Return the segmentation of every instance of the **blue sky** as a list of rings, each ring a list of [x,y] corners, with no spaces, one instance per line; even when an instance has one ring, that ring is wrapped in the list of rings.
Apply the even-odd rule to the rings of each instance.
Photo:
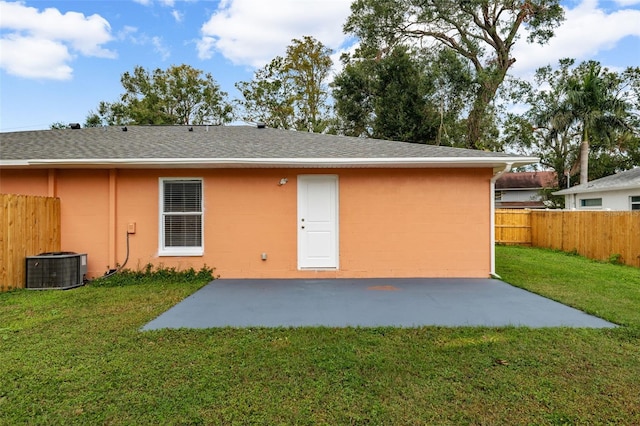
[[[350,0],[227,0],[213,1],[191,0],[64,0],[0,1],[0,131],[15,131],[47,128],[54,122],[84,122],[86,115],[102,101],[115,101],[122,92],[119,76],[139,65],[148,69],[163,68],[184,63],[210,73],[231,98],[238,97],[233,83],[251,79],[254,71],[285,51],[292,39],[311,35],[333,50],[335,63],[343,51],[352,49],[354,41],[342,34],[342,26],[349,13]],[[517,60],[511,74],[529,79],[534,70],[564,57],[572,57],[578,60],[595,59],[614,69],[640,65],[640,0],[563,0],[567,19],[547,46],[537,46],[519,42],[513,53]]]

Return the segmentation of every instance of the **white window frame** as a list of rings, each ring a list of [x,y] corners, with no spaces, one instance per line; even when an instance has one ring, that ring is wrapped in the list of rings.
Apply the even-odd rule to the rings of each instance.
[[[165,177],[159,179],[159,229],[158,233],[159,239],[159,245],[158,256],[202,256],[204,252],[204,184],[202,178],[195,178],[181,177],[175,178]],[[170,247],[165,247],[165,237],[164,233],[165,227],[165,217],[172,214],[164,212],[164,194],[165,182],[176,182],[178,181],[199,181],[201,186],[202,195],[201,200],[200,212],[189,212],[188,215],[197,215],[201,216],[201,242],[200,246],[195,246],[179,247],[174,246]],[[176,213],[180,215],[185,213]]]
[[[640,196],[630,196],[629,198],[630,206],[630,210],[633,211],[635,211],[640,210]],[[638,207],[634,210],[634,206],[636,206]],[[638,200],[634,200],[635,197]]]
[[[579,205],[581,209],[602,209],[603,204],[602,203],[603,200],[602,197],[596,197],[594,198],[581,198],[579,201],[580,205]],[[600,201],[600,205],[585,205],[583,204],[587,201],[591,201],[592,200],[598,200]]]

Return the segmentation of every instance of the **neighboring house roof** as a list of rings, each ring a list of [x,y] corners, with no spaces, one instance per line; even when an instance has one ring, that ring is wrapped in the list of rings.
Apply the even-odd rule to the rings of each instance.
[[[640,167],[632,169],[602,178],[583,184],[577,185],[573,187],[559,191],[553,193],[556,195],[565,195],[582,193],[608,191],[640,188]]]
[[[496,189],[507,190],[512,189],[516,190],[549,188],[557,186],[557,177],[555,172],[551,171],[537,171],[535,172],[514,172],[506,173],[496,180]]]
[[[45,130],[7,133],[0,133],[0,167],[7,167],[178,167],[486,167],[501,168],[510,162],[515,167],[539,161],[534,157],[524,157],[501,153],[419,144],[244,126],[127,126],[125,131],[120,127]]]

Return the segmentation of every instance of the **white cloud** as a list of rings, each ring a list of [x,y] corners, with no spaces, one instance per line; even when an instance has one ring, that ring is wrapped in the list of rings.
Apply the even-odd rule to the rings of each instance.
[[[125,26],[118,34],[118,39],[135,45],[144,46],[149,45],[153,46],[154,51],[160,55],[163,61],[166,61],[171,55],[171,51],[169,47],[167,47],[163,38],[158,36],[151,37],[144,33],[139,33],[137,27]]]
[[[614,2],[620,6],[626,7],[627,6],[640,5],[640,0],[614,0]]]
[[[173,7],[176,3],[175,0],[158,0],[158,1],[161,5],[169,7]],[[136,3],[140,4],[144,6],[150,6],[153,4],[153,0],[133,0],[135,4]]]
[[[176,22],[181,23],[184,19],[184,13],[174,8],[175,4],[175,0],[157,0],[157,3],[164,7],[168,7],[172,9],[170,13]],[[153,0],[132,0],[140,5],[147,6],[151,6],[154,4]],[[185,1],[196,1],[194,0],[182,0]]]
[[[216,46],[216,38],[205,36],[196,42],[197,46],[198,56],[201,59],[211,59],[213,56],[213,52]]]
[[[171,13],[176,22],[180,23],[181,22],[182,22],[184,18],[184,14],[174,9]]]
[[[117,55],[102,46],[112,40],[110,24],[103,18],[95,14],[87,17],[81,13],[69,12],[62,14],[56,9],[49,8],[42,11],[19,2],[10,2],[0,1],[0,12],[2,16],[0,27],[3,31],[2,38],[2,52],[0,58],[0,67],[12,74],[30,78],[63,79],[71,78],[72,70],[68,63],[75,57],[69,51],[86,56],[113,58]]]
[[[156,36],[151,38],[151,43],[154,47],[154,51],[159,54],[161,55],[163,61],[165,61],[170,57],[171,53],[169,49],[164,45],[162,37],[158,37]]]
[[[134,37],[134,34],[138,32],[138,28],[131,26],[124,26],[123,29],[118,32],[117,35],[118,40],[125,40],[129,38]]]
[[[158,0],[159,3],[164,6],[173,8],[175,4],[175,0]],[[150,6],[153,4],[153,0],[132,0],[136,3],[140,4],[144,6]]]
[[[10,35],[0,39],[0,65],[10,74],[28,78],[38,78],[60,80],[66,80],[71,79],[73,69],[65,63],[71,61],[72,57],[65,45],[49,40],[32,37],[22,37],[14,35]]]
[[[536,69],[549,64],[555,66],[560,58],[575,58],[578,62],[595,57],[598,53],[612,49],[625,37],[640,37],[640,10],[634,9],[621,9],[608,13],[598,7],[597,0],[583,0],[579,5],[572,9],[565,9],[565,22],[555,31],[555,35],[547,45],[529,44],[525,42],[526,34],[517,43],[514,49],[514,56],[517,60],[513,67],[513,73],[518,76],[528,76]],[[617,0],[621,4],[640,3],[640,0]],[[639,52],[629,52],[630,57],[638,58]]]
[[[312,36],[333,50],[339,50],[347,38],[343,33],[342,27],[350,12],[351,0],[271,0],[258,2],[254,0],[221,0],[217,10],[201,28],[202,37],[197,43],[198,56],[202,59],[210,59],[216,51],[236,65],[262,66],[278,55],[283,55],[293,39],[300,39],[304,36]]]

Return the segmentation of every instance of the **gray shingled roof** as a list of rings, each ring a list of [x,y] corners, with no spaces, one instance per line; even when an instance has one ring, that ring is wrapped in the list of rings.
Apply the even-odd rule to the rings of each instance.
[[[553,193],[556,195],[564,195],[591,192],[615,190],[631,188],[640,188],[640,167],[639,167],[602,178],[583,184],[559,191]]]
[[[192,126],[192,132],[189,126],[127,126],[127,132],[118,127],[51,130],[0,133],[0,165],[19,165],[24,163],[51,162],[85,164],[107,160],[121,161],[138,160],[168,164],[167,160],[199,159],[203,162],[214,163],[218,160],[241,159],[253,160],[268,159],[334,159],[342,161],[352,159],[414,159],[420,161],[439,159],[462,159],[489,163],[492,159],[501,162],[531,163],[536,160],[529,157],[520,157],[509,154],[371,139],[358,138],[243,126]]]

